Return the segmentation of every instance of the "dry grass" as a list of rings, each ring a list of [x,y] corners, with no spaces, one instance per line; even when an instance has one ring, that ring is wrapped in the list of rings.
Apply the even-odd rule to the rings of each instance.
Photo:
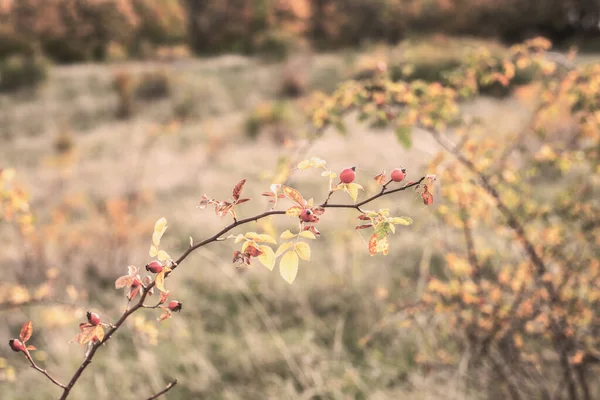
[[[115,318],[126,303],[122,292],[115,292],[112,283],[131,262],[141,266],[146,262],[152,222],[165,215],[170,225],[164,240],[166,250],[175,255],[186,246],[189,235],[199,240],[225,224],[210,211],[194,208],[203,192],[218,198],[229,196],[231,188],[240,178],[248,178],[246,192],[255,200],[240,207],[240,216],[267,208],[259,193],[269,188],[265,175],[273,171],[279,156],[290,152],[267,139],[246,140],[243,130],[246,113],[257,104],[277,96],[281,67],[236,56],[171,65],[166,71],[173,77],[171,96],[143,104],[129,121],[116,120],[117,97],[112,88],[112,67],[93,65],[57,68],[35,98],[0,97],[1,163],[15,167],[32,195],[32,205],[41,226],[55,227],[44,239],[44,262],[33,266],[27,262],[23,248],[9,228],[0,228],[3,250],[0,259],[4,279],[28,281],[44,267],[59,267],[62,287],[80,288],[79,297],[59,291],[56,297],[76,307],[46,305],[1,312],[0,336],[14,336],[23,320],[33,319],[35,332],[31,343],[44,350],[36,353],[41,363],[64,381],[80,362],[84,349],[68,342],[87,308]],[[393,238],[389,257],[368,257],[365,239],[353,230],[355,215],[348,211],[328,212],[322,219],[323,238],[313,247],[314,261],[302,265],[295,285],[291,286],[259,265],[239,274],[230,262],[234,243],[218,243],[195,254],[169,279],[168,288],[184,305],[182,314],[158,326],[151,311],[135,318],[100,352],[72,395],[78,399],[139,399],[161,389],[172,377],[180,380],[168,399],[393,399],[480,398],[476,393],[463,393],[454,371],[426,374],[415,365],[414,354],[424,344],[420,333],[394,326],[377,330],[377,323],[391,314],[390,305],[415,299],[425,273],[440,266],[439,243],[453,241],[415,195],[407,193],[392,199],[382,199],[378,205],[391,207],[392,212],[414,217],[415,225],[400,230]],[[328,132],[308,153],[326,159],[334,171],[350,165],[358,165],[358,181],[365,184],[383,168],[388,170],[402,163],[414,178],[424,172],[424,164],[439,150],[428,136],[416,134],[414,149],[406,152],[388,131],[369,131],[357,123],[350,123],[348,138]],[[17,381],[2,383],[2,399],[55,398],[58,391],[4,347],[0,351],[0,364],[7,363],[16,370]],[[519,101],[482,99],[464,108],[499,127],[495,134],[518,129],[527,119],[527,110]],[[346,75],[348,66],[343,57],[326,55],[311,59],[308,88],[323,87]],[[318,174],[294,172],[290,181],[308,197],[323,198],[326,184]],[[103,202],[134,194],[146,199],[135,208],[110,215]],[[70,157],[57,156],[53,143],[67,131],[73,133]],[[175,106],[183,98],[191,109],[182,125],[162,126],[173,119]],[[52,210],[65,202],[72,205],[62,226],[53,217]],[[118,66],[138,75],[156,66],[131,64]],[[291,220],[274,220],[278,230],[290,228]],[[360,346],[360,338],[375,332],[367,347]],[[114,234],[124,224],[122,237]]]

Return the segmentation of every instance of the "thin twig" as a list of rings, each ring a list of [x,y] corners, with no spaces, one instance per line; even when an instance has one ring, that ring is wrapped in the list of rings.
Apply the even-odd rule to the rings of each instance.
[[[148,398],[146,399],[148,400],[152,400],[157,398],[166,393],[175,386],[178,382],[178,380],[176,379],[171,382],[161,391],[155,394]]]
[[[64,389],[67,387],[51,376],[47,371],[47,370],[43,369],[36,365],[36,364],[27,350],[24,353],[26,357],[31,364],[32,367],[43,374],[56,385]]]

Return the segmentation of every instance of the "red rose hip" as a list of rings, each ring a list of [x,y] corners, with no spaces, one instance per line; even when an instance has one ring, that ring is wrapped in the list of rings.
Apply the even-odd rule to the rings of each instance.
[[[173,300],[168,303],[168,307],[170,311],[176,312],[180,311],[182,308],[182,303],[176,300]]]
[[[342,183],[347,184],[351,183],[354,181],[355,177],[355,171],[356,167],[352,167],[350,168],[346,168],[341,171],[340,175],[340,179]]]
[[[392,181],[396,182],[400,182],[403,180],[404,180],[406,174],[406,170],[404,169],[397,168],[393,170],[392,169],[391,176]]]
[[[94,326],[96,326],[100,324],[100,318],[98,314],[88,311],[86,314],[87,319],[90,324]]]
[[[300,219],[304,222],[314,222],[316,218],[312,210],[308,209],[303,209],[300,215]]]
[[[23,351],[21,352],[25,352],[25,347],[23,343],[20,340],[16,339],[10,339],[9,341],[9,345],[13,351],[18,352]]]
[[[146,270],[152,273],[159,273],[162,271],[163,267],[161,262],[156,260],[152,261],[146,265]]]

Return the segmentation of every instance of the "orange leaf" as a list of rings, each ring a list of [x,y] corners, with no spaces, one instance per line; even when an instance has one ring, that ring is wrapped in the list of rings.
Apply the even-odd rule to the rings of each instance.
[[[286,215],[289,216],[299,216],[301,213],[303,209],[302,207],[298,206],[292,206],[286,210]]]
[[[424,186],[424,191],[422,195],[422,198],[425,205],[431,205],[433,202],[433,196],[428,190],[427,185]]]
[[[164,269],[156,276],[155,280],[155,284],[156,288],[162,292],[165,292],[166,290],[164,286],[165,274],[165,269]]]
[[[115,288],[118,289],[125,287],[130,287],[132,284],[134,277],[130,275],[126,275],[119,277],[115,282]]]
[[[23,325],[20,332],[20,336],[21,342],[25,343],[25,342],[29,340],[32,334],[33,330],[31,321],[29,321]]]
[[[378,184],[383,186],[385,183],[386,177],[385,170],[378,175],[373,179],[378,183]]]
[[[306,203],[302,195],[296,189],[286,186],[282,185],[282,189],[284,194],[291,200],[298,204],[299,206],[304,207]]]
[[[169,296],[170,294],[170,292],[169,291],[165,291],[160,293],[159,303],[161,304],[165,302]]]
[[[165,309],[165,312],[158,317],[158,321],[162,321],[168,319],[172,317],[172,312],[167,309]]]
[[[32,345],[28,345],[27,348],[27,350],[33,351],[37,350],[35,346]]]
[[[238,200],[240,196],[246,181],[246,179],[243,179],[234,187],[233,192],[233,196],[234,200]]]
[[[374,233],[371,237],[368,243],[368,247],[370,255],[372,256],[376,254],[377,250],[377,235]]]

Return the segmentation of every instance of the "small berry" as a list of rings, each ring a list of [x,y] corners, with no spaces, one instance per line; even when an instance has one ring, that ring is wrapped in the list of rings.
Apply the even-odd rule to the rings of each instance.
[[[396,182],[400,182],[403,180],[404,180],[406,174],[406,170],[404,169],[397,168],[393,170],[392,169],[391,176],[392,181]]]
[[[180,311],[182,308],[182,303],[176,300],[173,300],[168,303],[168,307],[170,311],[176,312]]]
[[[312,210],[310,209],[303,209],[300,215],[300,219],[304,222],[311,222],[315,221],[315,217],[316,218]]]
[[[341,171],[340,175],[340,179],[342,183],[347,184],[351,183],[354,181],[355,177],[355,171],[356,167],[352,167],[350,168],[346,168]]]
[[[163,267],[160,261],[155,260],[153,261],[152,261],[146,265],[146,270],[152,273],[159,273],[162,271]]]
[[[25,347],[23,343],[20,340],[16,339],[10,339],[9,341],[9,345],[13,351],[18,352],[23,351],[21,352],[25,352]]]
[[[100,318],[98,314],[88,311],[86,314],[87,318],[88,321],[91,325],[96,326],[100,324]]]

